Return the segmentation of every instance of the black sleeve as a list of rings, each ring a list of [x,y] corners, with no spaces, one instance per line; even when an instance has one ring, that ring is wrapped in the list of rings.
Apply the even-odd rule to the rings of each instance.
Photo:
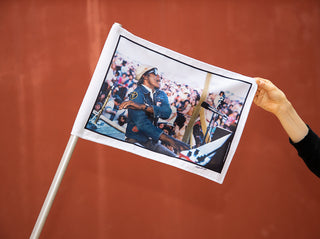
[[[291,139],[289,139],[290,143],[295,147],[297,151],[299,156],[303,159],[305,163],[312,172],[319,177],[320,177],[320,138],[311,130],[309,126],[308,125],[309,130],[307,135],[306,135],[304,139],[297,143],[293,143]]]

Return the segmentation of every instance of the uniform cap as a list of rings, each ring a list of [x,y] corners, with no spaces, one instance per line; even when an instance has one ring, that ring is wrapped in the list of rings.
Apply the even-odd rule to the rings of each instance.
[[[149,71],[155,68],[157,68],[152,66],[146,65],[139,65],[136,70],[135,72],[136,76],[137,77],[135,77],[137,81],[138,79],[138,83],[139,82],[144,74]]]

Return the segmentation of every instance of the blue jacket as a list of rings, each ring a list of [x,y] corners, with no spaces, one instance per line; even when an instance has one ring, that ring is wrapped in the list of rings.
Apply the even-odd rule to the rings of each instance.
[[[147,140],[151,139],[155,142],[157,142],[162,132],[163,131],[155,126],[158,120],[158,118],[167,119],[171,116],[171,110],[166,93],[160,90],[156,90],[153,96],[154,100],[150,97],[150,92],[142,85],[138,85],[136,89],[130,94],[129,99],[135,103],[144,104],[153,107],[154,114],[147,114],[144,110],[140,110],[128,109],[128,123],[126,131],[126,137],[134,139],[144,144]]]

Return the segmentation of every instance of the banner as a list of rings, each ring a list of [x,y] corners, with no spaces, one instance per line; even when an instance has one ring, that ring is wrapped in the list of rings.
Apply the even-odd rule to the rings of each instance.
[[[71,134],[92,141],[120,149],[191,172],[217,182],[222,183],[237,147],[245,124],[256,89],[256,84],[254,79],[201,62],[150,42],[136,36],[122,28],[120,24],[115,23],[109,33],[90,83],[75,121]]]

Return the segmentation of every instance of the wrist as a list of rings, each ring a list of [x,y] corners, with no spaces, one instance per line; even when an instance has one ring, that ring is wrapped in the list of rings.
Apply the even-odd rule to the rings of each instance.
[[[291,103],[291,102],[288,101],[284,104],[283,104],[277,115],[277,117],[279,120],[284,129],[292,141],[295,143],[299,142],[301,140],[307,135],[308,131],[308,127],[298,114]]]
[[[280,119],[285,117],[287,116],[294,111],[294,109],[290,101],[286,99],[284,99],[282,103],[279,106],[276,112],[275,113],[276,117]]]

